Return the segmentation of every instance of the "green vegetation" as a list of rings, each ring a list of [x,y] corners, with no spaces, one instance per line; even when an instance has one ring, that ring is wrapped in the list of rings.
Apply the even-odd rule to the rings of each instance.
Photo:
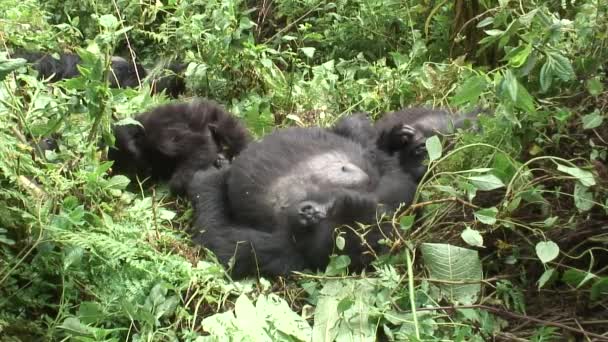
[[[527,1],[457,1],[183,0],[149,1],[121,0],[1,0],[0,5],[0,339],[4,341],[228,341],[374,341],[378,335],[387,340],[486,340],[492,337],[538,341],[593,338],[608,331],[608,93],[605,89],[608,54],[608,3],[599,0]],[[351,276],[346,271],[348,260],[337,256],[325,273],[296,275],[291,279],[232,282],[210,254],[191,245],[186,231],[191,215],[188,203],[169,196],[166,187],[149,188],[130,185],[127,178],[112,173],[98,142],[111,143],[110,124],[170,100],[163,96],[150,96],[147,89],[109,89],[103,73],[111,55],[129,56],[133,52],[147,67],[174,56],[186,61],[189,95],[213,98],[244,119],[258,137],[278,125],[328,125],[340,115],[360,109],[377,115],[409,105],[441,106],[464,111],[483,105],[493,114],[481,120],[482,134],[461,133],[455,148],[447,150],[434,139],[428,141],[431,168],[419,190],[417,203],[394,221],[403,238],[392,242],[394,254],[379,258],[375,272]],[[76,52],[84,59],[81,77],[52,84],[37,80],[34,72],[9,55],[16,49]],[[36,154],[30,142],[59,133],[61,151]]]

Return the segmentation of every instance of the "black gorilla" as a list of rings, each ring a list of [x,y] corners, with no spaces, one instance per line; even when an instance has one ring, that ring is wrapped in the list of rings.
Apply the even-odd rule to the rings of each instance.
[[[160,72],[148,77],[148,72],[142,65],[118,56],[112,56],[108,79],[111,88],[135,88],[145,81],[151,82],[151,90],[153,94],[164,92],[169,96],[176,98],[186,90],[183,72],[187,65],[175,62],[170,64]],[[81,60],[77,54],[71,53],[59,53],[59,59],[55,59],[51,54],[36,52],[29,52],[19,51],[13,56],[26,59],[38,72],[40,77],[45,79],[50,78],[50,82],[55,82],[76,77],[81,75],[77,67]]]
[[[36,52],[17,52],[14,57],[23,58],[30,62],[38,72],[41,78],[50,78],[50,82],[55,82],[76,77],[81,75],[77,67],[81,60],[77,54],[69,53],[63,53],[59,54],[59,59],[55,59],[51,54],[40,53]],[[139,86],[139,82],[147,76],[146,70],[138,63],[134,64],[121,57],[113,56],[111,59],[111,69],[107,76],[111,87],[116,88],[136,87]]]
[[[334,248],[334,227],[351,226],[336,231],[344,235],[346,243],[345,253],[350,257],[353,271],[367,266],[372,259],[365,251],[379,252],[382,248],[380,241],[391,234],[392,226],[372,226],[363,239],[357,234],[355,223],[376,224],[378,205],[383,213],[390,213],[402,203],[409,204],[416,188],[411,176],[401,170],[397,161],[375,147],[373,136],[365,136],[364,132],[371,134],[370,121],[360,115],[343,119],[330,130],[318,128],[290,128],[277,131],[250,145],[236,158],[228,170],[200,174],[195,177],[188,190],[195,212],[194,239],[214,252],[225,265],[234,256],[233,277],[240,277],[255,273],[256,268],[263,275],[283,275],[295,270],[325,267]]]
[[[212,166],[226,156],[229,160],[243,150],[251,139],[249,133],[236,117],[225,111],[216,103],[209,101],[196,101],[189,103],[170,104],[158,107],[134,117],[142,125],[114,125],[115,147],[109,149],[108,159],[115,161],[113,167],[115,172],[144,177],[150,177],[154,180],[168,180],[172,191],[176,194],[183,194],[194,173]]]
[[[176,62],[172,62],[165,66],[161,65],[161,71],[150,71],[150,78],[151,88],[153,94],[165,92],[165,94],[173,98],[177,98],[181,94],[185,93],[186,89],[186,84],[184,74],[185,69],[187,68],[187,64]]]
[[[230,207],[237,221],[254,225],[266,226],[285,223],[286,209],[306,199],[312,194],[327,192],[336,189],[350,189],[371,194],[379,202],[393,209],[403,202],[410,203],[415,185],[408,174],[402,172],[395,158],[390,158],[373,146],[369,148],[363,144],[321,128],[287,128],[275,132],[252,144],[234,161],[227,177],[227,190]]]
[[[455,119],[449,112],[439,109],[415,108],[408,108],[398,111],[385,114],[375,125],[378,148],[392,155],[398,152],[398,157],[403,170],[411,174],[417,182],[426,173],[427,167],[422,163],[427,155],[426,146],[426,139],[436,134],[444,135],[452,132],[456,129],[465,127],[467,121],[474,122],[481,110],[477,110]]]

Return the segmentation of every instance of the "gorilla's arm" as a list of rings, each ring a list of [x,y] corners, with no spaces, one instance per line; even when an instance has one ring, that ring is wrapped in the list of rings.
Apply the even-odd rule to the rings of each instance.
[[[374,139],[376,134],[375,130],[367,113],[358,112],[360,113],[354,113],[350,115],[344,116],[337,121],[329,130],[334,133],[350,139],[361,144],[366,147],[370,146],[374,143]]]
[[[290,234],[287,230],[272,232],[264,232],[232,221],[226,208],[227,202],[225,188],[226,169],[222,170],[209,170],[196,173],[188,190],[188,194],[193,204],[195,216],[193,239],[215,253],[219,260],[225,265],[228,265],[233,257],[232,276],[236,279],[257,273],[272,276],[287,276],[292,271],[304,270],[307,266],[306,260],[295,250],[290,239]]]

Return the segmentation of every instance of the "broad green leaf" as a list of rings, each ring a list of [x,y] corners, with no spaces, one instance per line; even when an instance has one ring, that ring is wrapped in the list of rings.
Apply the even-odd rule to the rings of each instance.
[[[584,212],[590,210],[595,204],[593,200],[593,193],[589,192],[587,187],[577,182],[575,185],[574,193],[573,193],[575,205],[580,212]]]
[[[589,79],[586,81],[586,85],[587,89],[591,95],[596,96],[600,95],[603,91],[603,83],[597,78],[599,77],[596,77]]]
[[[562,280],[568,284],[577,288],[579,288],[590,280],[598,277],[592,273],[581,270],[571,268],[564,271],[562,276]]]
[[[490,36],[498,36],[502,35],[505,31],[496,29],[493,29],[489,30],[485,30],[484,32]]]
[[[527,90],[524,86],[518,83],[518,89],[517,100],[514,105],[525,112],[530,113],[535,113],[536,109],[534,105],[534,100]]]
[[[551,261],[555,259],[559,254],[559,246],[552,241],[543,241],[536,244],[536,253],[539,258],[541,262],[546,263]]]
[[[598,127],[602,125],[604,118],[604,116],[596,109],[595,111],[582,117],[583,127],[585,129],[593,129]]]
[[[492,17],[487,17],[482,20],[476,25],[477,28],[481,28],[489,25],[493,23],[494,22],[494,18]]]
[[[3,81],[8,74],[13,71],[23,66],[27,63],[27,60],[26,60],[22,58],[16,58],[18,59],[14,59],[4,60],[0,61],[0,81]]]
[[[549,60],[545,62],[541,68],[540,73],[539,79],[542,92],[546,92],[548,90],[552,82],[552,65],[550,60]]]
[[[425,266],[427,267],[431,278],[435,279],[448,281],[453,283],[437,283],[442,295],[451,303],[470,304],[476,302],[481,290],[481,283],[476,283],[458,284],[458,282],[463,282],[480,281],[482,278],[482,270],[481,263],[477,251],[447,244],[427,243],[421,244],[421,250]]]
[[[341,236],[337,236],[335,240],[336,246],[340,251],[344,250],[345,244],[345,239]]]
[[[558,164],[557,169],[562,172],[566,173],[576,178],[580,181],[582,185],[589,187],[596,184],[594,177],[592,173],[581,169],[576,167],[569,167],[564,165]]]
[[[575,78],[575,73],[571,63],[569,59],[557,52],[550,52],[549,54],[554,62],[553,63],[555,74],[557,77],[564,81],[571,80]]]
[[[548,268],[541,276],[538,281],[538,289],[539,289],[543,288],[546,283],[553,278],[556,273],[554,268]]]
[[[489,191],[503,187],[504,187],[504,184],[499,178],[492,174],[486,174],[488,175],[476,176],[471,176],[467,178],[470,182],[480,190],[485,191]]]
[[[481,234],[476,230],[474,230],[469,227],[468,227],[461,233],[461,237],[468,245],[476,247],[483,247],[483,238]]]
[[[440,158],[442,154],[442,147],[441,142],[438,136],[432,136],[426,140],[425,144],[429,155],[430,161],[432,161],[436,160]]]
[[[120,190],[125,189],[130,182],[130,180],[128,177],[121,175],[117,175],[110,178],[107,182],[107,188],[110,189],[118,189]]]
[[[408,230],[411,229],[415,221],[415,215],[408,215],[406,216],[402,216],[400,219],[400,228],[404,230]]]
[[[496,217],[498,213],[498,209],[494,207],[490,207],[492,208],[486,208],[478,210],[474,213],[474,216],[481,222],[488,225],[492,225],[496,223]]]
[[[482,92],[486,89],[487,83],[484,76],[476,75],[468,79],[461,85],[453,98],[453,101],[456,106],[460,106],[467,103],[471,103],[477,101]]]
[[[88,324],[92,324],[102,320],[106,317],[103,310],[102,306],[97,302],[85,301],[80,304],[78,311],[78,317],[83,323]]]
[[[370,316],[373,309],[373,303],[376,297],[377,290],[367,278],[355,281],[337,280],[326,281],[320,293],[319,300],[315,310],[313,331],[311,341],[329,342],[334,341],[340,342],[345,341],[367,341],[371,342],[376,340],[376,326]]]
[[[592,285],[591,290],[590,298],[593,302],[601,298],[606,298],[607,295],[608,297],[608,277],[605,277],[601,278]]]
[[[508,56],[509,65],[514,68],[518,68],[524,64],[527,60],[528,57],[532,51],[532,46],[531,44],[527,44],[514,49],[515,50],[512,54],[510,53],[511,56]]]
[[[504,89],[507,93],[512,101],[517,104],[518,94],[518,82],[515,76],[511,70],[507,69],[504,73],[503,83]]]
[[[304,48],[300,48],[300,49],[304,54],[305,55],[310,58],[313,58],[314,55],[316,50],[314,47],[302,47]]]
[[[116,17],[110,14],[105,14],[100,17],[99,20],[100,25],[106,28],[111,29],[116,28],[118,25],[118,21]]]

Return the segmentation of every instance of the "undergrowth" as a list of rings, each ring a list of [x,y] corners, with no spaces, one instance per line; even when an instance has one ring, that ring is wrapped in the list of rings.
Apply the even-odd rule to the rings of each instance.
[[[599,0],[514,2],[510,1],[251,1],[229,0],[147,1],[5,0],[0,3],[0,239],[0,335],[3,341],[71,340],[83,341],[332,340],[519,340],[608,339],[608,94],[606,80],[608,5]],[[169,101],[164,95],[149,96],[149,89],[108,89],[104,72],[112,55],[134,56],[149,68],[162,59],[176,58],[187,62],[188,97],[201,96],[216,99],[245,121],[258,137],[281,125],[330,125],[338,116],[365,110],[377,118],[386,112],[413,105],[444,107],[463,112],[479,107],[485,108],[478,133],[460,132],[451,147],[434,137],[427,142],[430,166],[413,205],[392,219],[401,238],[391,242],[393,254],[379,257],[373,273],[348,274],[348,258],[337,255],[324,273],[295,275],[288,279],[230,280],[212,254],[190,243],[187,230],[192,212],[187,203],[171,197],[163,184],[154,188],[113,173],[105,155],[113,122]],[[52,52],[75,51],[83,58],[81,77],[56,83],[41,81],[20,59],[11,59],[12,52],[22,48]],[[35,142],[49,136],[57,137],[61,149],[40,154]]]

